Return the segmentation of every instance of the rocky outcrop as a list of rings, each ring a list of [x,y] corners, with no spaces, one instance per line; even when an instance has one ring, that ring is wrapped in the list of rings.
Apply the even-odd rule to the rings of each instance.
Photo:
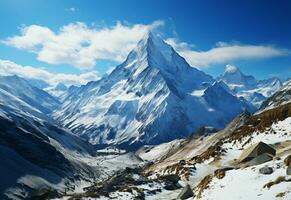
[[[193,192],[190,186],[189,185],[188,183],[182,190],[178,196],[177,199],[183,199],[181,200],[187,199],[194,196]]]
[[[262,164],[272,160],[273,158],[274,157],[269,154],[265,153],[263,154],[258,156],[253,159],[247,163],[247,166],[253,166]]]
[[[291,155],[288,155],[284,160],[284,164],[287,166],[291,166]]]
[[[273,169],[270,167],[265,166],[265,167],[260,168],[259,171],[261,174],[268,175],[273,173]]]
[[[250,148],[244,150],[241,155],[239,159],[239,162],[246,162],[251,160],[261,155],[265,154],[269,154],[275,156],[276,152],[276,150],[272,147],[269,145],[262,142],[260,142],[256,144],[251,146]]]

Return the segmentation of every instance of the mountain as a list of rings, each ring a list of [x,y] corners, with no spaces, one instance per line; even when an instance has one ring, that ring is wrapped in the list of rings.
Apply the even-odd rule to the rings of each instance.
[[[60,105],[60,102],[50,95],[44,91],[30,84],[26,79],[16,76],[0,76],[0,104],[3,105],[8,106],[11,108],[18,110],[27,115],[31,115],[38,118],[44,119],[48,119],[51,117],[47,116]]]
[[[236,117],[223,129],[215,133],[198,135],[153,146],[145,146],[135,153],[143,159],[150,162],[142,168],[126,170],[121,173],[111,177],[99,185],[92,185],[88,191],[74,196],[86,200],[98,195],[109,196],[109,198],[124,199],[178,199],[211,200],[238,199],[242,200],[259,199],[269,200],[278,199],[291,200],[290,186],[291,132],[291,109],[290,96],[291,86],[287,84],[266,100],[263,107],[254,114],[243,112]],[[214,83],[215,87],[222,87],[224,84]]]
[[[60,103],[47,93],[33,86],[27,81],[22,78],[15,76],[10,77],[0,77],[0,158],[1,162],[0,169],[0,199],[6,200],[39,199],[49,199],[58,197],[60,194],[77,191],[79,187],[84,187],[92,182],[99,181],[118,170],[129,166],[133,166],[140,163],[140,159],[131,154],[127,154],[126,152],[102,155],[98,155],[97,148],[86,141],[73,134],[68,130],[61,127],[49,115],[53,109],[57,109]]]
[[[169,45],[156,35],[150,33],[145,36],[129,54],[126,60],[118,66],[107,76],[98,81],[94,81],[78,88],[71,89],[66,95],[61,109],[53,114],[54,118],[59,121],[75,133],[87,139],[94,144],[118,145],[123,147],[135,149],[144,144],[156,144],[178,138],[185,137],[196,128],[205,125],[221,128],[241,111],[249,107],[242,101],[233,95],[228,93],[227,86],[220,87],[212,77],[197,69],[192,67]],[[235,103],[234,107],[222,106],[222,101]],[[226,97],[221,94],[227,93]],[[215,100],[211,97],[217,97]]]
[[[264,102],[263,103],[261,106],[260,110],[265,110],[273,108],[283,104],[286,104],[291,102],[291,81],[288,81],[288,82],[284,84],[284,86],[273,95]]]
[[[38,88],[42,90],[50,86],[49,85],[47,82],[46,82],[42,80],[38,79],[33,79],[25,78],[31,85]]]
[[[253,114],[247,113],[243,113],[239,115],[234,119],[223,129],[211,135],[180,140],[176,140],[148,148],[144,148],[137,152],[139,156],[146,160],[152,161],[152,164],[144,169],[143,173],[153,181],[163,176],[178,176],[179,183],[184,186],[188,184],[193,192],[193,200],[215,199],[219,200],[232,198],[245,200],[252,199],[275,199],[280,197],[282,199],[290,199],[291,196],[289,183],[290,179],[290,173],[288,174],[288,155],[290,161],[291,111],[290,94],[291,88],[289,83],[276,92],[264,102],[262,108],[257,112]],[[254,147],[263,143],[276,151],[275,155],[268,157],[265,156],[268,150],[261,148],[252,160],[244,162],[239,161],[240,157]],[[169,191],[166,187],[156,186],[161,188],[161,192],[154,195],[153,199],[166,198],[176,199],[181,191],[181,189],[174,189]],[[270,169],[266,174],[264,169]],[[137,185],[133,187],[141,187]]]
[[[57,99],[61,100],[63,95],[65,95],[68,89],[66,85],[62,83],[58,83],[57,85],[53,86],[51,86],[44,88],[44,91],[48,92],[48,93],[56,98],[59,98]]]
[[[229,121],[233,119],[233,113],[239,113],[242,111],[242,107],[251,112],[255,112],[255,108],[248,102],[243,98],[238,98],[235,96],[231,94],[230,90],[226,84],[222,81],[216,81],[213,85],[207,88],[204,92],[203,96],[206,102],[213,108],[218,111],[218,110],[225,114],[227,115],[225,116],[230,116],[227,120]]]
[[[237,90],[241,88],[248,89],[252,89],[256,87],[257,83],[256,79],[253,76],[245,75],[236,67],[232,65],[227,65],[223,74],[219,79],[227,83],[232,90]]]
[[[2,178],[0,185],[0,199],[31,199],[35,191],[39,189],[50,191],[57,190],[64,191],[66,187],[73,186],[74,181],[96,177],[98,177],[100,172],[96,168],[90,167],[85,163],[73,158],[79,156],[88,157],[94,155],[93,148],[89,144],[63,129],[57,127],[46,121],[40,121],[25,115],[4,105],[0,105],[0,160],[1,158],[0,175]]]
[[[274,77],[269,79],[263,80],[256,80],[253,76],[249,75],[246,75],[239,70],[240,69],[235,66],[231,65],[227,65],[223,74],[216,79],[220,80],[227,84],[230,89],[231,89],[232,93],[233,94],[239,97],[243,97],[248,101],[252,103],[255,107],[259,108],[264,100],[269,97],[273,94],[283,86],[283,84],[280,79]]]

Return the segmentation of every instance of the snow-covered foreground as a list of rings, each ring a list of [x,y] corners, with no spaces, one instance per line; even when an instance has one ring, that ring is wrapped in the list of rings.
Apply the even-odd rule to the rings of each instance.
[[[279,198],[275,196],[280,193],[284,193],[284,196],[278,199],[283,199],[287,200],[291,199],[291,186],[290,182],[282,182],[269,188],[264,188],[264,185],[272,181],[274,181],[279,177],[285,177],[287,181],[291,176],[286,175],[286,166],[284,166],[283,161],[291,150],[290,143],[291,145],[291,117],[274,124],[270,130],[274,130],[276,132],[266,131],[263,133],[254,133],[248,137],[244,138],[241,142],[230,143],[226,143],[221,147],[227,151],[221,158],[219,165],[223,166],[227,166],[240,156],[243,150],[259,142],[263,142],[272,145],[288,143],[281,148],[277,149],[277,155],[280,159],[275,161],[275,159],[260,165],[257,165],[244,168],[234,169],[226,172],[225,178],[219,179],[214,177],[206,190],[203,191],[201,199],[206,200],[230,200],[234,199],[243,200],[251,200],[255,199],[264,200],[271,200]],[[259,172],[259,169],[266,166],[271,167],[274,171],[272,174],[264,175]],[[245,146],[246,140],[248,142]]]
[[[291,176],[286,176],[286,167],[284,167],[282,161],[271,161],[266,163],[252,167],[248,167],[244,169],[231,170],[227,172],[225,178],[221,179],[214,177],[210,184],[208,189],[204,190],[201,200],[206,200],[268,200],[272,200],[276,199],[276,195],[282,192],[286,192],[284,197],[278,199],[283,199],[287,200],[291,199],[291,186],[290,182],[283,182],[277,185],[272,186],[270,189],[264,187],[264,185],[272,181],[275,181],[278,177],[283,176],[291,179]],[[271,175],[264,175],[259,173],[259,169],[265,166],[272,167],[274,171]]]
[[[149,178],[154,180],[157,177],[169,174],[181,174],[181,179],[179,182],[182,187],[188,184],[194,189],[206,175],[213,174],[215,170],[225,167],[234,167],[234,169],[227,171],[224,178],[219,179],[214,175],[206,190],[202,192],[201,197],[194,197],[195,200],[201,199],[206,200],[231,200],[235,199],[242,200],[249,200],[258,199],[262,200],[281,199],[287,200],[291,199],[291,186],[290,182],[283,182],[276,184],[269,188],[263,186],[268,183],[274,181],[279,177],[283,177],[287,180],[291,179],[291,176],[286,175],[286,167],[282,161],[291,153],[291,116],[282,121],[279,121],[268,128],[263,132],[255,132],[245,137],[240,141],[231,141],[225,140],[221,147],[224,151],[219,160],[214,161],[213,157],[195,165],[195,170],[191,170],[188,179],[180,172],[187,168],[193,168],[193,162],[188,160],[192,158],[189,155],[193,156],[198,155],[202,152],[207,150],[208,147],[220,138],[216,135],[208,136],[202,140],[198,140],[183,145],[179,148],[180,142],[176,141],[159,145],[145,150],[140,155],[146,159],[154,161],[158,158],[161,158],[163,154],[169,154],[169,149],[178,147],[177,153],[172,154],[156,164],[148,170],[152,172]],[[262,142],[274,146],[277,151],[276,155],[278,158],[262,164],[245,167],[235,164],[235,162],[245,150],[258,142]],[[163,190],[155,195],[146,195],[144,199],[175,199],[181,191],[181,189],[170,191],[166,190],[160,185],[158,186]],[[274,173],[267,175],[263,175],[258,171],[265,166],[273,168]],[[186,158],[186,164],[181,168],[177,167],[180,160]],[[126,196],[129,199],[135,199],[132,197]],[[116,199],[124,199],[121,197],[116,197]],[[190,148],[195,146],[195,150]],[[282,197],[276,197],[277,195]]]

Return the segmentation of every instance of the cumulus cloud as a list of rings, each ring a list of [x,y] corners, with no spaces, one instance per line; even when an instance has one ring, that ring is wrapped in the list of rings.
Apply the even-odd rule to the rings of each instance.
[[[191,50],[191,48],[195,47],[195,45],[186,43],[187,42],[180,42],[178,39],[174,38],[169,38],[165,40],[165,42],[172,46],[176,51],[182,51]]]
[[[141,24],[127,25],[117,22],[115,26],[110,27],[96,28],[87,26],[86,24],[81,22],[71,23],[60,28],[58,32],[53,31],[47,27],[35,25],[26,26],[21,29],[20,35],[10,37],[3,41],[7,45],[28,51],[36,54],[38,60],[51,64],[69,64],[82,69],[91,68],[95,66],[97,60],[103,59],[107,60],[111,60],[119,62],[123,61],[131,49],[133,49],[136,44],[141,38],[147,32],[160,26],[163,25],[163,21],[156,21],[148,25]]]
[[[166,41],[175,48],[180,54],[182,56],[193,66],[200,68],[207,67],[213,64],[223,64],[238,60],[264,59],[269,58],[288,55],[290,54],[290,50],[286,49],[277,48],[273,46],[263,45],[234,44],[230,44],[225,42],[218,42],[215,47],[206,51],[196,51],[191,49],[191,46],[184,42],[177,42],[177,40],[174,39]]]
[[[88,72],[84,73],[79,74],[81,75],[71,74],[57,73],[57,74],[49,72],[46,70],[41,68],[37,68],[29,66],[25,66],[19,65],[11,61],[7,60],[1,60],[0,58],[0,75],[6,76],[9,75],[16,75],[24,78],[33,79],[43,80],[51,85],[55,85],[59,83],[63,83],[67,85],[75,85],[79,86],[80,85],[85,84],[90,81],[94,81],[100,79],[100,78],[99,74],[95,71]]]

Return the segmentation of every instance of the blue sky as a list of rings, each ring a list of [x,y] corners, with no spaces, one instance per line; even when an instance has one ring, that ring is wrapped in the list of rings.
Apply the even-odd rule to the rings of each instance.
[[[25,1],[11,0],[0,0],[0,23],[1,27],[0,36],[0,73],[7,71],[29,77],[38,76],[43,79],[49,79],[54,83],[61,81],[68,83],[86,83],[86,81],[96,79],[121,62],[146,30],[151,29],[158,33],[178,51],[189,63],[214,76],[222,74],[225,64],[231,64],[238,66],[244,73],[253,75],[260,79],[276,76],[285,79],[291,77],[291,2],[287,0],[274,1],[270,0],[217,1],[163,0],[112,0],[96,1],[82,0],[78,1],[58,0],[29,0]]]

